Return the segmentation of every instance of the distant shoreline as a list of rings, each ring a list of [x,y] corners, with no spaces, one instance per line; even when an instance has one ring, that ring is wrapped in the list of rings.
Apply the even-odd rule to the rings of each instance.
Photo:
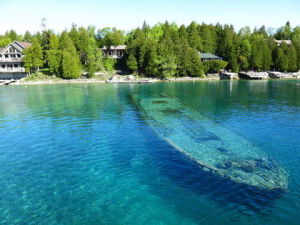
[[[74,84],[79,83],[77,84],[86,83],[105,83],[105,81],[104,80],[88,79],[75,79],[73,80],[50,80],[32,81],[18,81],[14,83],[10,84],[11,85],[17,86],[20,85],[34,85],[51,84]]]
[[[153,78],[149,78],[141,77],[143,78],[139,78],[132,80],[119,80],[111,81],[107,80],[89,79],[82,79],[62,80],[48,80],[26,81],[20,80],[10,84],[9,85],[17,86],[22,85],[33,85],[54,84],[92,84],[96,83],[101,84],[141,84],[146,83],[167,82],[175,82],[196,81],[204,81],[219,80],[221,79],[216,77],[210,78],[211,77],[199,78],[191,77],[177,78],[161,79]]]
[[[160,79],[156,78],[138,77],[140,78],[135,78],[131,80],[124,79],[110,80],[103,80],[91,78],[87,79],[83,79],[61,80],[43,80],[29,81],[19,80],[15,82],[8,84],[11,85],[15,86],[24,85],[34,85],[55,84],[109,84],[141,84],[146,83],[167,82],[179,82],[200,81],[209,81],[230,80],[250,80],[248,79],[222,79],[219,77],[206,77],[202,78],[196,77],[186,77],[174,78]],[[261,80],[299,80],[300,78],[282,78],[278,79],[272,78],[269,78]],[[2,85],[4,86],[3,82],[0,86]]]

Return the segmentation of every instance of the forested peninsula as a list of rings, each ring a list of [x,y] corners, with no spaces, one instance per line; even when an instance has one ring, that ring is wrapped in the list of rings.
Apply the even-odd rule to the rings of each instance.
[[[93,25],[86,28],[72,25],[71,29],[58,33],[50,29],[45,28],[40,32],[33,34],[28,31],[23,35],[11,30],[0,36],[0,48],[14,41],[31,42],[31,46],[24,50],[24,65],[28,74],[42,73],[64,79],[75,79],[82,76],[93,77],[96,72],[112,73],[117,70],[129,74],[133,74],[146,77],[162,78],[173,77],[204,77],[206,73],[217,73],[224,69],[231,72],[248,71],[269,71],[294,72],[300,70],[300,26],[292,27],[288,21],[285,26],[274,30],[265,29],[265,25],[252,31],[248,26],[236,31],[232,25],[210,24],[200,24],[193,22],[187,26],[166,22],[150,26],[145,22],[141,28],[137,28],[129,32],[122,31],[115,28],[105,28],[97,30]],[[104,47],[108,49],[120,45],[126,45],[124,56],[120,59],[115,59],[104,54],[102,50]],[[201,53],[208,53],[217,55],[223,60],[201,60]]]

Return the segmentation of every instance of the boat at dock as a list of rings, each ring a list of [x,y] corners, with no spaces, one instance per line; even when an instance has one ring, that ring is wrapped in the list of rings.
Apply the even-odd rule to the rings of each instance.
[[[133,101],[140,110],[142,116],[161,139],[167,142],[176,149],[197,163],[201,169],[223,178],[229,179],[239,184],[245,184],[262,190],[286,192],[288,188],[288,175],[285,169],[280,166],[260,149],[244,138],[210,120],[201,114],[196,110],[186,105],[179,99],[160,94],[154,97],[142,97],[139,95],[132,95]]]

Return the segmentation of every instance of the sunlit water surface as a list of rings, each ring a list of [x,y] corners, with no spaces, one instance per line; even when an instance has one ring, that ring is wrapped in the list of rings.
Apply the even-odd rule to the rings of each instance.
[[[200,225],[232,224],[295,225],[300,223],[300,81],[227,81],[164,83],[137,85],[81,84],[0,87],[0,225],[52,225],[141,224]],[[147,96],[162,93],[178,98],[187,105],[215,123],[228,129],[252,143],[281,165],[289,174],[288,192],[281,195],[272,195],[254,191],[204,172],[193,162],[157,136],[145,120],[132,100],[132,94]]]

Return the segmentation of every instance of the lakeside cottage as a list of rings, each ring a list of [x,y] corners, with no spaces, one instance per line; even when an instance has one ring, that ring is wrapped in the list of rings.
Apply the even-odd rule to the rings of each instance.
[[[286,45],[291,45],[292,43],[292,41],[290,40],[278,40],[274,39],[275,43],[276,41],[277,46],[279,46],[283,43],[288,44]]]
[[[23,50],[28,47],[31,46],[31,43],[25,42],[14,41],[8,45],[4,48],[0,48],[0,80],[3,79],[18,79],[22,78],[26,76],[25,69],[23,65],[23,56],[24,58]]]
[[[112,46],[108,47],[104,46],[102,49],[103,53],[107,56],[111,57],[112,58],[119,59],[123,58],[125,53],[126,47],[126,45],[120,45],[116,46]]]
[[[203,53],[199,52],[200,56],[201,56],[201,60],[202,62],[210,60],[222,60],[222,58],[213,54],[209,53]]]

